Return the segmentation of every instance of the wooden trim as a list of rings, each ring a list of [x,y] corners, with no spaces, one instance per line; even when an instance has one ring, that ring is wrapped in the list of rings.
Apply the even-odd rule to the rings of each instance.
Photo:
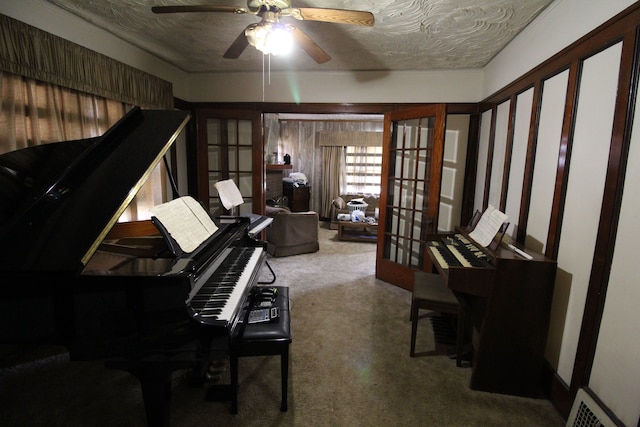
[[[499,209],[504,212],[506,209],[506,202],[508,194],[509,179],[510,175],[512,154],[513,150],[514,129],[516,116],[517,98],[517,94],[511,95],[508,116],[508,126],[505,147],[505,154],[503,166],[503,176]]]
[[[535,160],[537,147],[537,141],[542,102],[543,86],[541,81],[537,81],[533,86],[532,107],[529,129],[528,141],[523,180],[519,218],[518,222],[517,239],[518,242],[524,244],[526,237],[526,231],[531,198]]]
[[[488,201],[490,193],[491,180],[495,142],[495,134],[497,118],[497,106],[500,104],[494,104],[491,109],[491,119],[487,154],[484,186],[483,193],[483,201],[482,212],[488,207]]]
[[[559,246],[562,220],[564,213],[565,201],[566,197],[573,142],[573,137],[575,125],[577,104],[577,98],[579,94],[580,78],[583,66],[583,61],[573,61],[569,69],[569,73],[563,123],[559,148],[555,188],[552,204],[551,216],[547,238],[546,255],[557,260]]]
[[[612,133],[602,206],[589,284],[570,388],[573,397],[579,388],[588,384],[596,349],[599,329],[603,313],[607,290],[611,263],[613,259],[624,185],[638,86],[638,78],[640,66],[638,56],[638,41],[640,25],[635,29],[626,31],[623,42]]]
[[[267,171],[274,170],[278,170],[280,171],[285,170],[292,169],[293,166],[290,163],[289,165],[283,164],[266,164],[266,169]]]

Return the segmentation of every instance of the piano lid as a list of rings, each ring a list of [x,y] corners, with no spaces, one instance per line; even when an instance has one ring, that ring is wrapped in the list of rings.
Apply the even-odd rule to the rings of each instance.
[[[73,272],[79,273],[185,126],[190,117],[188,112],[168,110],[145,110],[135,107],[100,137],[41,145],[0,155],[0,270],[27,270]]]

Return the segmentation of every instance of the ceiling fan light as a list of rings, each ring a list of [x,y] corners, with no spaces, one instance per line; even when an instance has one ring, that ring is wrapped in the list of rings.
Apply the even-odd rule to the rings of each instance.
[[[275,24],[267,23],[265,24],[258,24],[250,26],[245,30],[245,35],[249,43],[264,54],[267,55],[271,54],[276,55],[286,53],[291,50],[293,43],[293,38],[289,28],[281,24]]]
[[[293,38],[290,30],[286,26],[279,24],[274,25],[266,36],[265,43],[266,49],[272,54],[276,55],[281,54],[285,54],[291,51],[293,43]]]

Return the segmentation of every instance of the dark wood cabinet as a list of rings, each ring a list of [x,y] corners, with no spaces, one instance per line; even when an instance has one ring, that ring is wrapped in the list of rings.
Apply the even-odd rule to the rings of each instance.
[[[283,178],[288,177],[292,169],[292,165],[276,164],[266,164],[266,200],[278,198],[283,195]]]
[[[288,206],[292,212],[302,212],[309,211],[310,193],[310,186],[296,186],[285,182],[283,185],[283,195],[288,198]]]

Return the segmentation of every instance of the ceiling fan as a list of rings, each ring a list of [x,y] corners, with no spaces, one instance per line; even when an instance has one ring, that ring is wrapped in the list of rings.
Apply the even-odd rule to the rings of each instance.
[[[238,58],[249,44],[266,54],[277,54],[294,40],[310,56],[319,64],[329,61],[331,57],[317,44],[303,32],[292,25],[280,23],[280,17],[292,17],[298,20],[316,21],[365,26],[374,26],[374,17],[371,12],[351,10],[318,8],[295,8],[291,6],[291,0],[247,0],[247,7],[203,5],[161,6],[152,6],[152,12],[157,14],[168,13],[213,12],[256,15],[261,18],[261,22],[251,24],[244,29],[227,50],[223,56],[230,59]]]

